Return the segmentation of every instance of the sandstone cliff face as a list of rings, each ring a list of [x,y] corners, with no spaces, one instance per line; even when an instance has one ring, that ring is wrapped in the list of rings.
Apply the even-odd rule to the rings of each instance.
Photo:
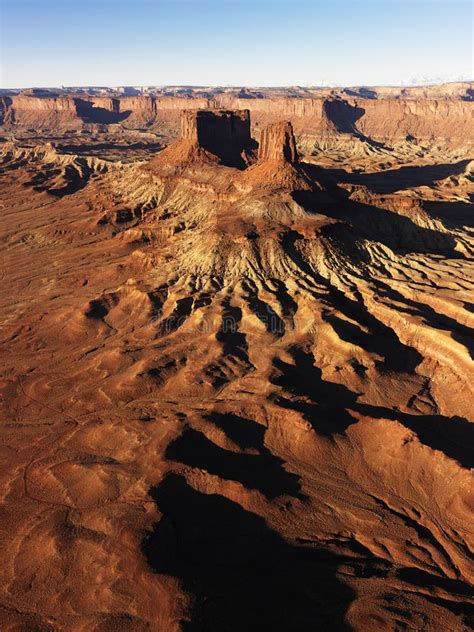
[[[443,139],[457,144],[472,141],[474,129],[474,110],[473,103],[468,101],[449,99],[401,99],[397,100],[385,99],[381,100],[355,99],[348,106],[360,110],[360,117],[356,122],[357,128],[364,134],[380,141],[387,140],[391,141],[404,139],[409,135],[421,140]]]
[[[11,105],[12,103],[12,97],[2,97],[0,100],[0,124],[5,124],[3,123],[8,122],[13,113]]]
[[[181,109],[202,110],[207,109],[250,110],[255,128],[284,119],[290,119],[297,135],[304,134],[311,139],[334,139],[346,134],[390,145],[413,137],[419,141],[436,140],[454,146],[466,146],[472,143],[474,124],[474,102],[467,96],[443,96],[439,90],[433,92],[427,89],[405,94],[401,90],[380,89],[376,92],[348,90],[316,97],[278,97],[262,95],[256,98],[240,98],[231,94],[215,94],[212,98],[171,96],[97,97],[80,96],[43,97],[20,95],[3,98],[0,107],[0,124],[21,128],[30,127],[49,129],[57,127],[78,128],[91,123],[118,123],[130,129],[153,128],[177,134]]]
[[[83,122],[77,113],[76,99],[69,97],[39,97],[19,95],[11,96],[10,102],[6,106],[4,113],[4,120],[6,124],[13,125],[20,128],[49,129],[79,129]]]
[[[216,106],[210,100],[205,98],[179,97],[157,97],[155,100],[157,111],[162,110],[176,110],[180,111],[184,109],[208,109]]]
[[[320,98],[269,98],[241,99],[225,95],[219,95],[215,98],[216,106],[238,108],[246,107],[253,113],[275,114],[281,118],[282,116],[297,117],[315,117],[319,119],[323,118],[323,106],[326,99]]]
[[[181,138],[183,138],[196,142],[198,141],[197,122],[196,112],[192,110],[183,110],[181,117]]]
[[[250,134],[250,115],[248,110],[235,111],[225,110],[182,110],[181,115],[181,137],[176,141],[170,144],[151,161],[150,166],[155,173],[173,172],[180,171],[191,163],[218,163],[231,167],[241,168],[245,167],[253,156],[253,149],[256,144]]]
[[[183,110],[181,117],[181,137],[196,144],[201,148],[219,157],[222,162],[231,166],[241,166],[243,153],[251,149],[252,142],[250,131],[250,117],[249,110]]]
[[[308,179],[302,167],[298,162],[298,154],[292,124],[288,121],[280,121],[268,125],[261,131],[258,154],[258,161],[243,172],[235,181],[237,188],[242,192],[252,192],[253,198],[271,193],[284,192],[306,191],[317,188],[319,184]]]
[[[12,97],[12,107],[17,110],[32,111],[66,111],[75,113],[76,109],[75,99],[71,97],[39,97],[18,95]]]
[[[129,97],[128,96],[124,97],[120,97],[118,100],[120,104],[120,111],[124,112],[127,111],[135,112],[142,111],[152,112],[156,114],[156,101],[153,97],[143,96],[133,96]]]
[[[119,100],[120,112],[127,116],[122,120],[122,125],[131,129],[140,129],[150,127],[157,121],[157,114],[156,101],[153,97],[145,96],[132,96],[130,97],[121,97]]]
[[[118,113],[123,110],[123,104],[121,104],[121,100],[119,98],[99,97],[95,97],[90,100],[93,108],[100,108],[105,110],[109,112]]]
[[[259,160],[276,160],[289,162],[293,163],[298,161],[298,157],[293,129],[291,123],[287,122],[281,122],[269,125],[263,129],[260,138],[259,149],[258,156]]]
[[[326,136],[333,136],[345,132],[350,133],[354,131],[379,142],[393,142],[405,140],[407,136],[412,136],[420,140],[428,140],[438,138],[454,144],[463,144],[474,135],[474,109],[473,102],[456,99],[433,99],[429,98],[411,99],[398,99],[384,98],[380,99],[358,98],[315,98],[241,99],[227,98],[221,99],[226,103],[226,107],[248,107],[256,124],[271,120],[276,121],[284,117],[290,118],[298,135],[303,132]]]

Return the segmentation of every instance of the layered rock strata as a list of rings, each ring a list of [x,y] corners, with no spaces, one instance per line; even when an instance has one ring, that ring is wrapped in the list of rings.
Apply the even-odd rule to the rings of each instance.
[[[472,88],[444,93],[434,87],[418,91],[394,92],[384,88],[373,91],[350,89],[336,91],[312,92],[306,96],[291,96],[283,91],[260,91],[257,96],[247,97],[210,90],[208,96],[172,96],[94,97],[86,95],[50,96],[10,95],[0,98],[0,124],[7,129],[80,129],[87,125],[119,123],[126,129],[158,129],[174,136],[179,128],[179,112],[183,109],[203,110],[211,108],[233,110],[248,109],[252,114],[254,124],[259,126],[282,119],[290,118],[298,134],[303,133],[315,142],[324,138],[333,140],[348,135],[364,140],[368,139],[391,145],[406,141],[406,137],[429,143],[436,138],[437,142],[452,146],[472,146],[473,112]]]
[[[261,133],[258,156],[259,160],[280,160],[294,163],[298,161],[298,154],[292,124],[288,121],[269,124]]]
[[[232,166],[241,166],[242,156],[252,148],[252,140],[250,132],[250,110],[184,110],[181,115],[181,137],[194,143],[204,150],[216,155],[223,163]]]

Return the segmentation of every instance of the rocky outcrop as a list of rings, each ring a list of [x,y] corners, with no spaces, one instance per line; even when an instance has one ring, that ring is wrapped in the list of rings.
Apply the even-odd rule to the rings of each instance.
[[[261,133],[259,147],[258,156],[259,160],[276,160],[294,163],[298,161],[298,156],[295,139],[291,122],[285,121],[271,124],[264,128]]]
[[[236,187],[241,191],[252,191],[255,196],[257,190],[266,193],[279,191],[283,192],[308,191],[319,187],[318,183],[308,178],[302,165],[298,164],[298,154],[292,124],[288,121],[281,121],[267,125],[261,132],[260,138],[257,163],[251,166],[235,179]]]
[[[260,135],[260,142],[257,161],[253,151],[254,142],[250,135],[250,116],[248,110],[235,111],[225,110],[183,110],[181,117],[181,138],[164,149],[143,168],[162,179],[177,176],[190,180],[195,180],[197,170],[199,180],[207,167],[211,167],[212,179],[215,183],[217,178],[225,178],[225,188],[230,185],[241,193],[251,192],[266,195],[270,192],[288,192],[318,189],[318,184],[307,177],[303,167],[298,162],[298,155],[292,125],[289,121],[283,121],[265,126]],[[240,172],[235,169],[224,171],[214,169],[219,164],[228,167],[241,168]]]
[[[243,155],[252,148],[252,139],[250,133],[250,114],[248,109],[244,110],[183,110],[181,118],[181,135],[183,139],[190,140],[201,148],[217,156],[223,164],[240,167],[243,161]]]
[[[8,119],[11,115],[12,107],[11,109],[12,97],[5,96],[0,98],[0,124],[4,124],[4,123],[8,122]]]
[[[154,171],[160,172],[183,168],[188,164],[198,162],[215,162],[231,167],[244,168],[249,161],[255,144],[250,134],[250,115],[248,110],[231,111],[227,110],[182,110],[181,115],[181,138],[170,145],[157,156],[150,164]]]

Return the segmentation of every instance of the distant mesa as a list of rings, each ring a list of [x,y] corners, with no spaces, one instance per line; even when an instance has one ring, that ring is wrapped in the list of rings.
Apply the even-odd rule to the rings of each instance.
[[[407,88],[395,87],[370,88],[359,86],[335,88],[300,87],[251,89],[243,86],[233,88],[186,86],[142,87],[124,86],[113,88],[97,87],[28,88],[24,90],[0,89],[0,126],[6,131],[36,129],[66,132],[73,131],[89,132],[101,124],[100,133],[133,130],[141,132],[148,129],[171,138],[179,124],[179,117],[183,109],[237,112],[247,108],[260,129],[268,123],[280,120],[292,120],[297,134],[305,133],[304,145],[314,151],[323,151],[332,146],[336,151],[344,143],[349,151],[355,139],[362,151],[361,141],[370,153],[376,142],[392,149],[405,142],[408,135],[428,144],[434,137],[439,138],[445,148],[462,148],[468,151],[472,144],[472,103],[474,99],[474,82],[459,82],[450,84]]]

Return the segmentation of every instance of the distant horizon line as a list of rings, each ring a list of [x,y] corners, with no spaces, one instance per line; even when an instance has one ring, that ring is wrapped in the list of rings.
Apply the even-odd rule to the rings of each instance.
[[[438,86],[452,84],[474,83],[474,77],[470,79],[466,79],[431,81],[424,83],[380,83],[374,84],[364,83],[344,84],[340,83],[320,85],[316,84],[273,84],[269,85],[259,84],[165,84],[132,84],[128,83],[120,84],[82,84],[60,85],[34,85],[12,86],[0,86],[0,90],[21,90],[34,89],[38,90],[69,89],[75,88],[106,89],[132,88],[136,89],[143,88],[180,88],[201,89],[205,88],[242,89],[257,89],[261,88],[270,89],[289,89],[293,88],[304,89],[350,88],[413,88]]]

